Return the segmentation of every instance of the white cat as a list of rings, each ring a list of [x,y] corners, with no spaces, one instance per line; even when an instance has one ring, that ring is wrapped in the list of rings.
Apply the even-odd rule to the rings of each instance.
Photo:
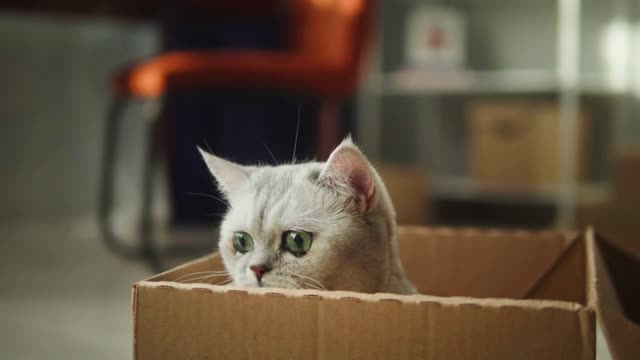
[[[326,163],[313,162],[275,166],[242,166],[200,151],[209,169],[217,181],[230,206],[221,224],[219,247],[225,266],[235,285],[251,287],[315,288],[331,290],[345,290],[369,293],[382,292],[404,294],[416,293],[416,289],[406,278],[398,253],[394,208],[382,180],[363,154],[348,137],[332,153]]]

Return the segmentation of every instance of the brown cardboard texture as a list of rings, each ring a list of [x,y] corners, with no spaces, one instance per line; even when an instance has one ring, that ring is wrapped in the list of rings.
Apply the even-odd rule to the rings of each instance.
[[[637,185],[640,184],[640,147],[628,147],[630,148],[619,149],[614,152],[612,164],[612,177],[614,197],[614,201],[618,204],[632,206],[636,206],[640,201],[640,187]]]
[[[597,240],[598,250],[596,254],[598,283],[597,284],[600,295],[600,303],[598,311],[598,316],[609,345],[612,354],[615,359],[638,359],[640,355],[640,246],[632,247],[626,242],[614,242],[601,236]]]
[[[397,166],[385,164],[376,166],[379,174],[383,180],[394,205],[396,212],[396,217],[398,224],[407,225],[422,225],[428,223],[430,215],[429,204],[428,179],[424,172],[417,168]]]
[[[203,271],[222,270],[221,258],[216,253],[135,284],[133,291],[134,359],[143,359],[388,359],[595,359],[595,311],[597,304],[592,238],[566,232],[544,232],[432,229],[413,227],[399,229],[401,255],[408,275],[424,295],[365,294],[342,291],[290,290],[270,288],[253,289],[197,283],[181,283]]]
[[[620,245],[624,248],[633,249],[640,249],[640,221],[640,206],[613,202],[591,203],[580,204],[577,209],[577,217],[578,223],[582,226],[586,226],[593,225],[601,236]]]
[[[548,186],[559,181],[560,125],[559,107],[551,102],[511,100],[480,100],[469,103],[468,112],[468,124],[470,133],[469,162],[471,175],[482,184],[497,184],[521,187],[525,190]],[[579,130],[577,138],[576,166],[579,179],[584,179],[588,171],[588,161],[590,122],[585,111],[580,111],[577,120]]]

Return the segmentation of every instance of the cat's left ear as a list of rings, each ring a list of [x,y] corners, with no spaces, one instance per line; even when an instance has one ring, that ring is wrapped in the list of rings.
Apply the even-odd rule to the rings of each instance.
[[[365,156],[353,142],[349,136],[331,153],[318,179],[320,183],[348,196],[352,198],[355,202],[357,210],[361,213],[365,213],[376,206],[377,200],[376,181],[374,169]]]
[[[203,158],[209,170],[216,180],[220,189],[227,198],[228,198],[245,184],[249,179],[250,168],[245,167],[210,154],[198,147],[198,150]]]

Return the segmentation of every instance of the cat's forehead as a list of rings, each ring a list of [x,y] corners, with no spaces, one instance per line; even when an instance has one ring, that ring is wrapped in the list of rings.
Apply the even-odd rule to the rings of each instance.
[[[250,180],[253,185],[278,184],[291,186],[296,184],[315,181],[321,172],[323,163],[312,163],[292,164],[268,167],[263,167],[259,168],[251,175]]]
[[[241,226],[249,230],[259,232],[277,229],[283,226],[299,226],[312,224],[315,220],[310,218],[316,217],[324,211],[323,201],[317,200],[323,198],[322,192],[314,183],[322,169],[322,163],[298,164],[255,168],[251,174],[249,183],[243,192],[232,199],[232,209],[225,221],[228,226],[235,227]],[[316,228],[308,225],[310,231]]]
[[[322,169],[323,163],[305,163],[303,164],[273,166],[265,166],[252,169],[248,182],[244,185],[243,190],[237,193],[231,198],[231,202],[238,207],[246,208],[250,206],[258,208],[264,206],[272,206],[279,202],[286,200],[290,201],[293,199],[299,203],[306,199],[311,200],[308,196],[299,196],[303,194],[316,193],[317,190],[313,183],[316,181]]]

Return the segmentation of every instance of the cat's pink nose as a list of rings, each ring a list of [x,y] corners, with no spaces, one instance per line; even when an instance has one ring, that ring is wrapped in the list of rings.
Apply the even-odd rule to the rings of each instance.
[[[256,276],[257,280],[260,281],[264,273],[265,273],[271,270],[271,268],[270,268],[265,265],[252,265],[249,267],[251,271],[253,271]]]

